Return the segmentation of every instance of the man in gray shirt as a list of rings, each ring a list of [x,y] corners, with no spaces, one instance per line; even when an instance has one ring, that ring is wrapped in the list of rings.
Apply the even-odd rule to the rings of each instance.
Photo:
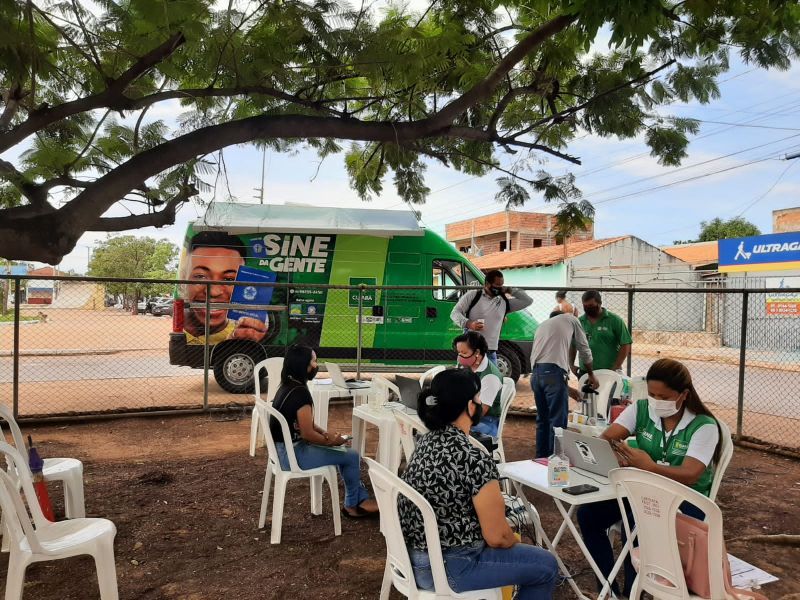
[[[570,347],[574,344],[588,373],[587,381],[596,389],[599,385],[592,368],[592,354],[580,321],[573,315],[554,311],[548,320],[539,325],[536,331],[531,356],[532,375],[531,384],[537,410],[536,458],[549,457],[554,451],[554,427],[566,428],[567,424],[568,404],[568,386],[567,382],[570,370],[569,357]]]
[[[480,332],[486,339],[489,351],[486,356],[496,365],[497,361],[496,352],[498,348],[500,333],[506,313],[518,311],[530,305],[533,300],[522,290],[505,287],[503,274],[498,270],[492,270],[486,274],[484,286],[481,290],[469,291],[463,294],[453,309],[450,316],[454,323],[465,331],[471,330]]]

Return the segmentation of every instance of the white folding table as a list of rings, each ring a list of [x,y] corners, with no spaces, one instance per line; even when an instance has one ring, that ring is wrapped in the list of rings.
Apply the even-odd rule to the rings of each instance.
[[[598,597],[599,600],[611,595],[610,584],[616,577],[630,551],[636,532],[635,528],[621,551],[608,580],[603,575],[588,550],[573,520],[574,511],[579,506],[609,500],[616,500],[617,494],[607,478],[592,474],[584,473],[574,468],[570,469],[570,478],[569,485],[591,484],[600,490],[576,496],[564,493],[562,488],[548,486],[548,467],[532,460],[525,460],[498,464],[501,476],[512,480],[517,494],[530,514],[531,520],[548,549],[553,553],[563,574],[580,600],[587,600],[591,598],[580,590],[558,554],[557,548],[565,531],[569,530],[587,561],[600,581],[604,581],[604,585]],[[524,495],[523,486],[527,486],[552,498],[563,520],[555,536],[552,540],[544,532],[539,519],[534,518],[530,503]]]
[[[364,403],[353,408],[352,425],[353,436],[352,445],[363,457],[366,434],[366,423],[377,425],[379,438],[376,459],[379,463],[396,473],[401,459],[401,452],[399,427],[394,415],[394,411],[405,409],[400,403],[393,403],[376,407]]]
[[[354,389],[346,388],[342,388],[335,385],[328,379],[318,380],[314,379],[309,387],[311,393],[314,406],[314,423],[324,430],[327,430],[328,417],[330,400],[333,398],[353,398],[354,404],[360,403],[362,398],[367,396],[370,392],[370,388],[360,388]]]

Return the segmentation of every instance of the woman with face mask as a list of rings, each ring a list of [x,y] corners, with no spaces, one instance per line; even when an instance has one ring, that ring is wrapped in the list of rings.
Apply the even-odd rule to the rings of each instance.
[[[355,450],[338,448],[347,441],[339,434],[331,434],[313,423],[313,401],[306,384],[318,373],[317,356],[309,346],[295,345],[289,348],[284,359],[280,385],[272,405],[287,421],[292,439],[287,442],[292,443],[298,464],[302,469],[310,469],[322,466],[336,465],[345,483],[344,515],[355,519],[378,514],[377,502],[370,498],[360,478],[360,456]],[[270,418],[270,427],[282,468],[287,471],[289,467],[282,430],[276,419]]]
[[[494,437],[497,437],[500,416],[502,409],[500,398],[503,378],[497,366],[488,359],[488,344],[483,335],[475,331],[469,331],[456,337],[453,342],[453,347],[458,353],[457,362],[463,368],[468,369],[477,375],[481,382],[481,388],[480,397],[483,409],[479,422],[473,427],[473,431]]]
[[[677,481],[705,495],[710,493],[714,471],[721,450],[719,425],[712,413],[701,401],[694,387],[688,369],[680,362],[665,357],[653,363],[647,373],[648,398],[629,405],[617,419],[601,436],[611,442],[622,466],[628,466],[650,471]],[[614,560],[606,530],[622,518],[617,500],[580,506],[578,510],[578,521],[587,547],[603,573],[610,574]],[[636,574],[628,559],[625,564],[625,584],[624,595],[628,595]],[[685,502],[680,508],[683,513],[700,519],[704,518],[703,512]],[[631,434],[635,436],[635,446],[623,443]],[[632,521],[630,509],[628,517]]]
[[[544,549],[519,543],[505,519],[505,504],[499,487],[497,467],[489,455],[471,444],[468,437],[470,427],[479,421],[482,411],[480,399],[481,382],[477,375],[468,369],[449,369],[436,375],[428,388],[423,389],[418,399],[418,413],[429,432],[421,437],[402,478],[430,503],[436,515],[441,547],[449,582],[454,591],[460,592],[514,585],[519,586],[517,600],[551,599],[558,572],[557,563],[552,555]],[[401,524],[418,587],[429,590],[434,588],[421,515],[412,503],[401,496],[398,505]]]

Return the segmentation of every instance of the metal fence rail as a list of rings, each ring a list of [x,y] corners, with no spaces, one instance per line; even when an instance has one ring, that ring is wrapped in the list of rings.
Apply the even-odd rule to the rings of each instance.
[[[125,280],[132,285],[166,284],[184,299],[189,285],[202,290],[185,310],[186,329],[195,331],[191,344],[180,345],[187,362],[195,361],[196,370],[175,363],[176,351],[172,316],[141,311],[108,292],[122,280],[91,278],[0,276],[0,285],[9,280],[12,298],[5,315],[0,315],[0,390],[4,399],[21,418],[44,418],[122,412],[181,410],[252,404],[252,394],[231,394],[218,384],[227,367],[233,379],[245,363],[235,361],[240,348],[253,349],[248,343],[264,332],[235,328],[227,317],[235,311],[264,311],[268,331],[258,340],[264,357],[282,354],[290,343],[300,342],[324,347],[323,355],[359,374],[389,370],[401,372],[419,371],[433,364],[452,362],[455,355],[449,348],[456,326],[437,334],[434,325],[449,320],[449,310],[466,288],[434,286],[359,286],[292,284],[247,284],[274,288],[268,307],[217,302],[219,286],[239,286],[239,282]],[[600,288],[606,308],[625,319],[633,336],[632,353],[626,366],[629,374],[641,376],[655,359],[668,355],[688,365],[701,398],[719,418],[725,420],[738,435],[794,449],[800,448],[800,315],[772,310],[770,296],[788,291],[762,288],[734,289],[714,285],[701,289]],[[33,281],[39,289],[43,278],[53,283],[49,304],[24,303],[25,291]],[[231,329],[222,331],[220,339],[235,335],[242,346],[227,346],[228,357],[213,342],[215,327],[222,323]],[[527,407],[533,404],[528,383],[523,378],[518,385],[518,402]],[[408,332],[381,326],[404,319],[422,326]],[[555,288],[527,288],[540,304]],[[568,299],[579,306],[582,289],[568,289]],[[425,309],[435,299],[439,312]]]

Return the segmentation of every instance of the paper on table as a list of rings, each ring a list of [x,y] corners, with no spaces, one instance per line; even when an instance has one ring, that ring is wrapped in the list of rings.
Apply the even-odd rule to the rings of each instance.
[[[331,385],[332,383],[332,379],[330,378],[321,378],[317,379],[313,380],[314,385]]]
[[[768,583],[778,581],[778,578],[728,553],[731,570],[733,587],[746,589],[750,589],[761,586]]]

